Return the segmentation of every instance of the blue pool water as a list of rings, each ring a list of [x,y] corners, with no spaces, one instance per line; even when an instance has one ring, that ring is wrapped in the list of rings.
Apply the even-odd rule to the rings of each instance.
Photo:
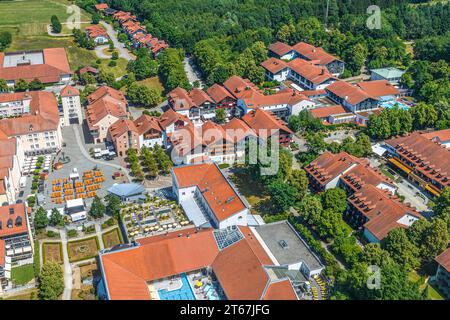
[[[195,300],[195,297],[189,284],[188,281],[186,274],[182,273],[184,274],[181,274],[182,287],[178,289],[170,291],[163,289],[158,290],[158,294],[159,294],[161,300]]]
[[[397,105],[399,109],[406,110],[410,109],[410,105],[409,107],[408,105],[398,101],[385,101],[380,104],[382,108],[390,109],[394,108],[395,105]]]

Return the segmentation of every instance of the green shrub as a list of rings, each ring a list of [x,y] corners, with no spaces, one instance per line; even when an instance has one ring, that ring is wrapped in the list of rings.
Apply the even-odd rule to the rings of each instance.
[[[77,230],[73,229],[69,229],[67,232],[68,237],[71,238],[76,237],[78,234]]]
[[[51,238],[59,236],[59,233],[55,232],[51,230],[48,230],[47,232],[47,236]]]

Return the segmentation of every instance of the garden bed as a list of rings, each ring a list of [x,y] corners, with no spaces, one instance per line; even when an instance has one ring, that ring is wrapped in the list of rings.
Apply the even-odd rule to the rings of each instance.
[[[109,248],[117,245],[123,243],[123,241],[122,237],[118,228],[116,228],[103,234],[102,237],[104,245],[105,248]]]
[[[61,263],[63,262],[62,245],[61,241],[56,243],[43,243],[42,246],[43,263],[44,263],[52,261],[56,262]]]
[[[95,236],[90,238],[74,241],[68,242],[67,246],[69,258],[69,262],[75,262],[93,258],[98,255],[99,245],[99,239]]]

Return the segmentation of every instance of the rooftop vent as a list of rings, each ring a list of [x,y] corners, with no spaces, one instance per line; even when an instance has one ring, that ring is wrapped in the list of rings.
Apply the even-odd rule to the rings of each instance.
[[[282,249],[287,249],[289,248],[288,243],[284,240],[280,240],[279,242],[279,246],[280,245]]]

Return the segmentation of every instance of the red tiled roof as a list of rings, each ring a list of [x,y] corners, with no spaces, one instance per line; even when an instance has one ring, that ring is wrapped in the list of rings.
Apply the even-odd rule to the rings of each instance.
[[[327,86],[325,90],[333,93],[337,96],[349,102],[350,104],[355,105],[361,102],[371,98],[372,99],[377,100],[377,98],[370,95],[358,87],[344,81],[337,81]]]
[[[322,107],[311,109],[308,110],[313,117],[323,119],[321,118],[326,118],[332,115],[342,114],[347,113],[346,109],[343,106],[339,105],[334,105],[332,106]]]
[[[295,59],[288,62],[288,66],[295,72],[310,81],[315,84],[320,84],[330,79],[334,79],[333,75],[329,72],[327,68],[323,66],[318,66],[309,61],[298,58]]]
[[[271,112],[260,109],[255,109],[257,110],[251,111],[242,117],[243,121],[260,136],[262,130],[266,129],[269,137],[273,134],[272,130],[278,130],[282,133],[293,134],[293,133],[282,120],[279,119]]]
[[[87,66],[82,68],[78,71],[80,75],[81,75],[88,72],[90,73],[97,74],[99,72],[98,69],[92,68],[94,67]]]
[[[351,166],[359,163],[359,159],[345,152],[341,152],[337,154],[334,154],[328,151],[326,151],[313,161],[304,168],[320,185],[325,185],[332,180],[343,173],[344,171],[348,170]]]
[[[264,269],[266,265],[274,264],[252,232],[249,227],[239,227],[245,238],[220,251],[214,238],[213,229],[190,229],[172,232],[167,234],[138,240],[140,246],[100,255],[104,276],[110,299],[115,300],[125,299],[144,300],[151,299],[147,283],[153,281],[188,272],[202,269],[211,266],[228,299],[294,299],[292,286],[287,286],[287,281],[271,282]]]
[[[122,92],[106,86],[102,86],[94,92],[87,97],[89,104],[86,109],[86,118],[89,129],[94,129],[99,121],[108,115],[111,115],[117,118],[125,118],[127,114],[126,113],[126,108],[127,102]]]
[[[55,96],[51,92],[39,91],[34,91],[27,93],[31,96],[30,109],[30,114],[25,114],[17,118],[6,118],[0,120],[0,130],[10,137],[13,136],[28,134],[31,130],[34,132],[51,131],[56,130],[59,124],[59,113]]]
[[[225,130],[227,134],[234,142],[238,142],[244,139],[249,136],[256,136],[255,132],[248,126],[245,122],[238,118],[233,118],[228,122],[222,125],[223,129]]]
[[[208,94],[201,89],[197,88],[193,88],[189,93],[189,95],[191,99],[194,103],[195,105],[199,106],[206,102],[214,103],[213,102],[213,100],[208,95]]]
[[[67,74],[72,74],[64,48],[49,48],[49,49],[42,49],[44,64],[24,65],[12,67],[3,67],[3,62],[5,53],[0,52],[0,78],[10,81],[14,80],[15,81],[22,79],[29,82],[36,78],[45,83],[52,83],[59,82],[62,75]]]
[[[67,85],[62,89],[60,93],[62,97],[77,96],[81,95],[80,94],[79,90],[73,86]]]
[[[361,82],[357,83],[358,88],[359,87],[364,91],[370,96],[379,98],[380,97],[385,96],[389,96],[393,95],[395,96],[399,95],[399,90],[388,82],[387,80],[376,80],[372,81]]]
[[[93,26],[86,27],[86,29],[85,30],[90,38],[95,38],[100,36],[107,37],[108,37],[108,35],[106,31],[102,26],[98,25],[91,25]]]
[[[30,93],[28,92],[17,92],[13,93],[1,93],[0,96],[0,103],[13,102],[27,100],[32,99],[32,97]]]
[[[285,62],[279,59],[272,57],[268,59],[261,63],[261,66],[273,74],[276,74],[281,71],[287,68],[288,66],[289,65]]]
[[[251,96],[252,95],[256,93],[254,92],[259,92],[259,89],[250,80],[241,78],[242,77],[236,76],[234,75],[225,81],[223,85],[234,97],[238,99]]]
[[[385,141],[385,143],[395,148],[400,155],[408,159],[412,163],[415,170],[420,171],[423,175],[427,176],[431,179],[437,181],[444,186],[450,186],[450,150],[436,142],[429,139],[417,132],[413,132],[412,134],[402,137],[393,138]],[[448,181],[444,182],[445,178]]]
[[[183,121],[185,125],[186,124],[190,122],[189,118],[174,111],[173,109],[169,108],[167,111],[162,114],[159,118],[159,123],[162,128],[165,129],[172,124],[177,122],[179,121]]]
[[[194,103],[186,90],[180,87],[175,88],[175,89],[168,93],[169,100],[171,101],[172,107],[176,110],[174,111],[184,110],[188,110],[194,106],[195,106],[195,103]]]
[[[417,218],[423,217],[414,208],[407,204],[400,202],[396,196],[391,195],[388,191],[379,189],[371,184],[367,184],[359,191],[348,198],[348,201],[369,220],[363,226],[368,230],[379,240],[381,240],[387,236],[389,232],[396,228],[401,227],[406,228],[406,226],[397,222],[403,217],[408,214]]]
[[[107,86],[102,86],[95,91],[87,97],[88,102],[91,104],[96,101],[106,96],[109,96],[116,100],[122,101],[125,106],[127,103],[127,101],[125,97],[121,91],[112,88]]]
[[[149,130],[153,130],[152,129],[161,133],[162,131],[158,118],[143,114],[133,122],[136,128],[139,135],[146,134]]]
[[[374,186],[378,186],[381,182],[389,185],[395,187],[391,179],[386,177],[377,169],[371,167],[366,159],[359,159],[360,163],[358,164],[347,172],[341,177],[342,181],[355,191],[359,190],[362,187],[367,184],[370,184]]]
[[[435,260],[444,268],[449,272],[450,272],[450,248],[447,248],[445,251],[438,256],[437,256]]]
[[[282,42],[279,42],[279,41],[272,44],[270,44],[268,49],[279,56],[282,56],[293,50],[294,49],[290,46]]]
[[[450,141],[450,129],[443,129],[445,130],[434,131],[429,133],[425,133],[421,135],[425,137],[425,138],[436,141],[441,143],[443,142]]]
[[[266,300],[296,300],[298,299],[296,294],[289,279],[285,279],[277,282],[270,283],[264,295],[263,299]]]
[[[196,186],[201,190],[203,190],[202,194],[218,221],[222,221],[245,209],[246,207],[227,179],[223,175],[219,168],[213,163],[209,163],[207,164],[191,165],[187,166],[177,167],[173,169],[177,182],[179,188],[183,188],[191,186]]]
[[[99,3],[101,4],[96,4],[95,7],[97,10],[101,11],[105,10],[109,8],[108,4],[104,3]]]
[[[219,103],[223,101],[224,99],[228,97],[228,98],[235,99],[233,95],[227,90],[222,86],[218,84],[213,85],[207,89],[207,94],[213,99],[215,103]]]
[[[25,233],[27,232],[27,219],[25,210],[25,206],[22,202],[21,204],[14,204],[6,206],[0,206],[0,220],[2,227],[0,230],[0,238],[13,235]],[[19,226],[16,225],[16,220],[19,216],[22,220],[22,224]],[[12,228],[8,228],[8,220],[11,219],[12,223]],[[10,213],[10,209],[13,209],[12,214]]]
[[[335,60],[340,60],[336,57],[328,53],[320,47],[315,47],[307,43],[303,42],[299,42],[293,46],[293,49],[303,56],[304,56],[310,60],[314,60],[319,62],[319,64],[324,66],[325,65]]]
[[[113,140],[114,139],[122,135],[125,133],[129,131],[138,132],[138,130],[133,122],[129,119],[119,119],[111,125],[108,129],[109,132]]]

